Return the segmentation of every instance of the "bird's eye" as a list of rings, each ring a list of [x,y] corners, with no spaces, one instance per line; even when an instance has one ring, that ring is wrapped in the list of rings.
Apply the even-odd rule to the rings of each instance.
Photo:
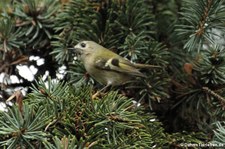
[[[85,43],[81,43],[81,47],[84,48],[86,47],[86,44]]]

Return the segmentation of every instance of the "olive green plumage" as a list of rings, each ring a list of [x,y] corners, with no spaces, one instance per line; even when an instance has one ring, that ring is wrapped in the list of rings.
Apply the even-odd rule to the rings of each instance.
[[[111,51],[96,43],[92,41],[82,41],[75,46],[75,51],[80,58],[80,59],[83,63],[86,70],[92,77],[100,83],[104,85],[109,86],[109,85],[114,86],[121,85],[127,82],[136,77],[146,77],[145,75],[138,70],[138,68],[147,67],[151,65],[140,64],[136,64],[132,63],[126,59]]]

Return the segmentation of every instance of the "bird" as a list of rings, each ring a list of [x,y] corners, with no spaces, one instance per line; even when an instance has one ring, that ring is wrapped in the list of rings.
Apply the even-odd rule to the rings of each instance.
[[[104,90],[110,86],[115,87],[113,86],[118,86],[123,85],[137,77],[146,78],[148,77],[138,69],[145,68],[160,67],[158,66],[151,65],[145,64],[133,63],[121,56],[102,46],[93,41],[82,41],[80,42],[74,46],[75,52],[78,57],[83,64],[88,74],[98,82],[103,85],[106,85],[99,92],[103,91]],[[95,98],[95,94],[93,98]]]

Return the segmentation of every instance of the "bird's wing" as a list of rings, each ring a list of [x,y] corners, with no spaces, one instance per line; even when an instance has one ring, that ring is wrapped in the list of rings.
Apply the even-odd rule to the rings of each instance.
[[[115,71],[123,73],[126,73],[130,75],[138,76],[142,77],[146,77],[145,75],[141,73],[138,69],[135,68],[133,64],[128,61],[123,59],[121,60],[118,58],[113,58],[109,59],[97,59],[95,62],[95,64],[96,68],[101,69],[107,70],[110,71]]]

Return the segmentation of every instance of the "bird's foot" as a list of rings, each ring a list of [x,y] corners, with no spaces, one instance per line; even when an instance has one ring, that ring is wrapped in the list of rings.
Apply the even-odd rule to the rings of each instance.
[[[98,95],[99,97],[100,92],[98,90],[93,96],[92,94],[92,98],[91,96],[92,100],[97,99]]]
[[[93,94],[91,98],[93,99],[91,100],[94,100],[102,97],[107,93],[100,92],[102,91],[98,91],[94,94]]]

